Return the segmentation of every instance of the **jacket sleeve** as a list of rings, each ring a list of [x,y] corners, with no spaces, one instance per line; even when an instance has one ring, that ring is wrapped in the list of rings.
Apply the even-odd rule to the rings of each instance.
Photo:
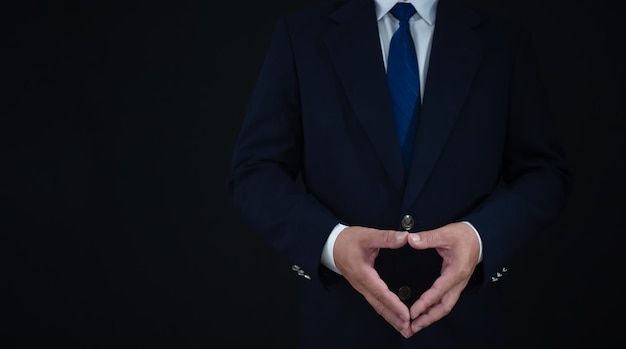
[[[250,227],[258,233],[275,249],[282,253],[305,273],[314,279],[319,267],[323,246],[331,230],[340,221],[313,197],[304,191],[298,181],[302,159],[302,135],[301,106],[296,65],[286,22],[277,23],[269,49],[250,99],[247,112],[234,146],[232,162],[227,185],[228,193],[235,207]]]
[[[517,251],[535,235],[546,230],[563,209],[570,194],[572,183],[571,175],[555,122],[549,110],[531,40],[527,34],[520,42],[514,64],[514,69],[510,84],[509,107],[509,116],[507,128],[507,139],[503,156],[502,185],[479,206],[465,218],[477,228],[483,241],[483,264],[484,282],[495,282],[507,270],[508,264]]]

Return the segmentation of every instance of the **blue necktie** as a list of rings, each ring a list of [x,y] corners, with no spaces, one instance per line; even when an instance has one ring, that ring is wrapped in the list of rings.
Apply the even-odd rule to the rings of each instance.
[[[399,20],[400,26],[391,39],[387,67],[387,77],[401,149],[405,172],[408,173],[417,125],[417,118],[420,107],[420,86],[418,65],[415,48],[411,35],[408,20],[416,11],[411,3],[397,3],[391,10],[392,15]]]

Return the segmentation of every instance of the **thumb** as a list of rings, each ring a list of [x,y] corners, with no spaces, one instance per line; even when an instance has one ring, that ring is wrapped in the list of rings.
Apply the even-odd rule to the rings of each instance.
[[[406,245],[408,236],[409,234],[404,231],[384,230],[386,231],[380,231],[376,234],[377,238],[373,242],[375,246],[370,246],[377,248],[387,248],[396,249]]]
[[[408,238],[408,242],[410,246],[416,249],[422,249],[439,247],[437,243],[439,239],[438,240],[439,235],[437,229],[433,230],[425,231],[409,234]]]

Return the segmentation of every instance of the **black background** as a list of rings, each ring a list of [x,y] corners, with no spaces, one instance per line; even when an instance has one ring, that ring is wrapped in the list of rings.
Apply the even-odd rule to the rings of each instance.
[[[294,344],[297,327],[297,281],[287,261],[276,255],[235,215],[224,193],[230,152],[277,17],[324,1],[119,1],[23,1],[13,8],[3,5],[1,141],[0,281],[3,293],[1,339],[5,348],[190,348],[243,347],[288,348]],[[527,257],[505,281],[512,302],[507,311],[511,341],[502,347],[538,344],[566,347],[588,342],[607,349],[626,344],[620,319],[624,308],[624,258],[625,139],[623,27],[619,7],[606,1],[464,1],[503,17],[530,26],[537,35],[536,45],[543,74],[576,177],[572,199],[550,235],[542,237],[524,253]]]

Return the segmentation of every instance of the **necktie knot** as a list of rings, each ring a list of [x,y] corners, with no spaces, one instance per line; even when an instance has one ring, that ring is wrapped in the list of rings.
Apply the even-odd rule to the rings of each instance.
[[[412,4],[407,2],[399,2],[390,10],[391,14],[397,19],[401,22],[407,22],[416,12],[416,10]]]

